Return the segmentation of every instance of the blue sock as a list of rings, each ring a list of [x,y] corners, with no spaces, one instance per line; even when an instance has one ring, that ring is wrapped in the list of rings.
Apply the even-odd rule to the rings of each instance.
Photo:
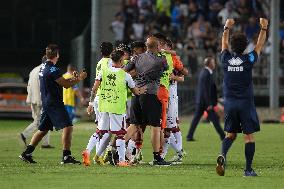
[[[245,149],[246,165],[246,169],[247,171],[251,171],[252,169],[252,163],[255,151],[255,142],[250,142],[248,143],[245,144]]]
[[[222,143],[222,150],[221,154],[226,158],[227,153],[231,146],[233,142],[233,140],[229,138],[224,138],[223,142]]]

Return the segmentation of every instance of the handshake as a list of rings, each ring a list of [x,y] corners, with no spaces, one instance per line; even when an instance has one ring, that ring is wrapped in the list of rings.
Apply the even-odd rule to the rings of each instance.
[[[260,18],[259,21],[260,26],[261,24],[261,29],[265,29],[266,31],[268,24],[268,20],[264,18]],[[234,19],[227,19],[225,25],[225,29],[226,27],[230,29],[231,29],[235,22]]]

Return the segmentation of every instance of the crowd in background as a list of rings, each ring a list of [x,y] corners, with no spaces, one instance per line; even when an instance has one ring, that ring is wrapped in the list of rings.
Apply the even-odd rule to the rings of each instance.
[[[220,51],[221,45],[221,36],[226,18],[234,18],[236,21],[236,26],[234,26],[234,32],[239,31],[245,32],[249,40],[248,51],[254,48],[259,30],[258,19],[260,17],[268,18],[270,10],[270,0],[205,0],[122,0],[119,9],[111,26],[115,36],[116,43],[124,42],[127,43],[131,41],[142,40],[148,35],[159,32],[169,35],[174,42],[176,50],[183,52],[190,52],[188,59],[194,60],[194,51],[202,50],[209,54],[214,54]],[[281,57],[284,58],[284,27],[283,16],[281,15],[280,33],[281,39]],[[264,52],[269,53],[269,39]],[[192,67],[193,72],[196,68]]]

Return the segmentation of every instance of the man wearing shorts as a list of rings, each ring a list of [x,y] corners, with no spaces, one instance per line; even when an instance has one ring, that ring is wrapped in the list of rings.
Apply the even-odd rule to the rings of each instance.
[[[42,112],[39,126],[37,132],[33,136],[30,143],[27,147],[25,151],[19,156],[20,159],[28,163],[37,163],[32,159],[32,154],[38,144],[42,139],[48,132],[49,130],[53,130],[53,126],[57,130],[63,129],[62,135],[63,153],[61,164],[80,164],[71,154],[71,146],[73,126],[68,114],[64,106],[62,95],[62,87],[68,88],[78,83],[87,77],[86,72],[76,73],[76,77],[69,79],[64,79],[60,73],[60,71],[56,64],[59,58],[59,47],[55,44],[49,44],[46,49],[46,54],[47,60],[43,63],[41,68],[39,72],[40,83],[40,87],[42,103]]]
[[[140,89],[136,88],[133,80],[130,75],[120,68],[123,66],[124,57],[123,59],[124,53],[122,50],[116,50],[111,53],[112,66],[101,70],[96,78],[96,81],[92,90],[94,96],[100,86],[99,108],[100,114],[101,112],[101,117],[98,123],[98,130],[104,130],[109,131],[115,135],[115,145],[118,152],[119,157],[119,161],[117,165],[124,167],[129,165],[125,160],[125,143],[124,136],[126,132],[126,110],[127,90],[127,86],[134,94],[139,95],[144,93],[145,89]]]
[[[247,47],[248,41],[244,33],[235,33],[231,36],[230,43],[232,52],[229,51],[229,31],[234,24],[234,19],[227,19],[222,38],[222,43],[221,62],[223,67],[224,75],[223,86],[224,100],[225,124],[224,129],[227,133],[225,138],[222,143],[222,149],[221,153],[217,158],[217,164],[216,171],[219,176],[224,176],[225,172],[226,157],[227,153],[236,137],[238,132],[239,133],[243,132],[244,135],[245,145],[246,169],[244,171],[244,176],[258,176],[252,168],[252,163],[255,151],[255,142],[253,133],[259,131],[260,129],[259,121],[254,103],[253,84],[252,79],[252,70],[254,65],[257,61],[258,57],[265,42],[268,22],[265,18],[260,18],[261,29],[259,34],[257,43],[253,51],[246,54],[244,52]]]
[[[147,125],[151,127],[151,139],[153,150],[153,154],[154,158],[153,165],[162,166],[167,166],[171,164],[164,161],[161,157],[159,153],[160,145],[160,135],[161,129],[160,125],[161,111],[161,104],[157,97],[157,91],[159,87],[160,83],[160,79],[164,71],[168,69],[168,65],[166,63],[166,59],[162,56],[158,56],[158,40],[154,37],[149,37],[146,42],[147,50],[146,52],[136,56],[126,65],[124,69],[128,72],[134,69],[136,70],[137,75],[135,79],[135,83],[137,87],[147,86],[147,90],[146,94],[138,95],[132,98],[132,103],[130,115],[130,126],[127,131],[126,139],[134,134],[137,130],[137,126],[145,126]]]

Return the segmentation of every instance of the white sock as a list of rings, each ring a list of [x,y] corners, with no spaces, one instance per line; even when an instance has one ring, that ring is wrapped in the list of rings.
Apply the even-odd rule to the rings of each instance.
[[[125,159],[125,150],[126,152],[125,145],[125,140],[123,139],[117,139],[116,141],[116,145],[119,157],[119,161],[121,162],[122,160],[124,163]]]
[[[98,150],[100,145],[100,139],[99,139],[96,145],[96,154]]]
[[[173,149],[177,152],[180,152],[181,150],[182,149],[178,148],[177,142],[175,137],[174,136],[172,132],[169,139],[170,139],[170,144]]]
[[[181,131],[177,131],[179,132],[173,133],[173,134],[176,140],[176,141],[178,148],[179,149],[183,149],[182,140],[182,136]]]
[[[98,149],[97,150],[96,155],[98,156],[102,156],[103,154],[103,153],[107,147],[110,141],[111,137],[112,136],[108,133],[105,133],[100,140],[100,144]]]
[[[135,147],[135,142],[131,139],[130,139],[127,146],[127,153],[133,154],[132,153],[133,151],[136,146]]]
[[[95,133],[92,135],[91,136],[87,145],[86,149],[88,152],[90,154],[95,146],[96,145],[99,143],[99,135],[96,133]]]
[[[161,156],[163,158],[165,158],[166,155],[170,144],[170,138],[164,138],[163,149]]]

